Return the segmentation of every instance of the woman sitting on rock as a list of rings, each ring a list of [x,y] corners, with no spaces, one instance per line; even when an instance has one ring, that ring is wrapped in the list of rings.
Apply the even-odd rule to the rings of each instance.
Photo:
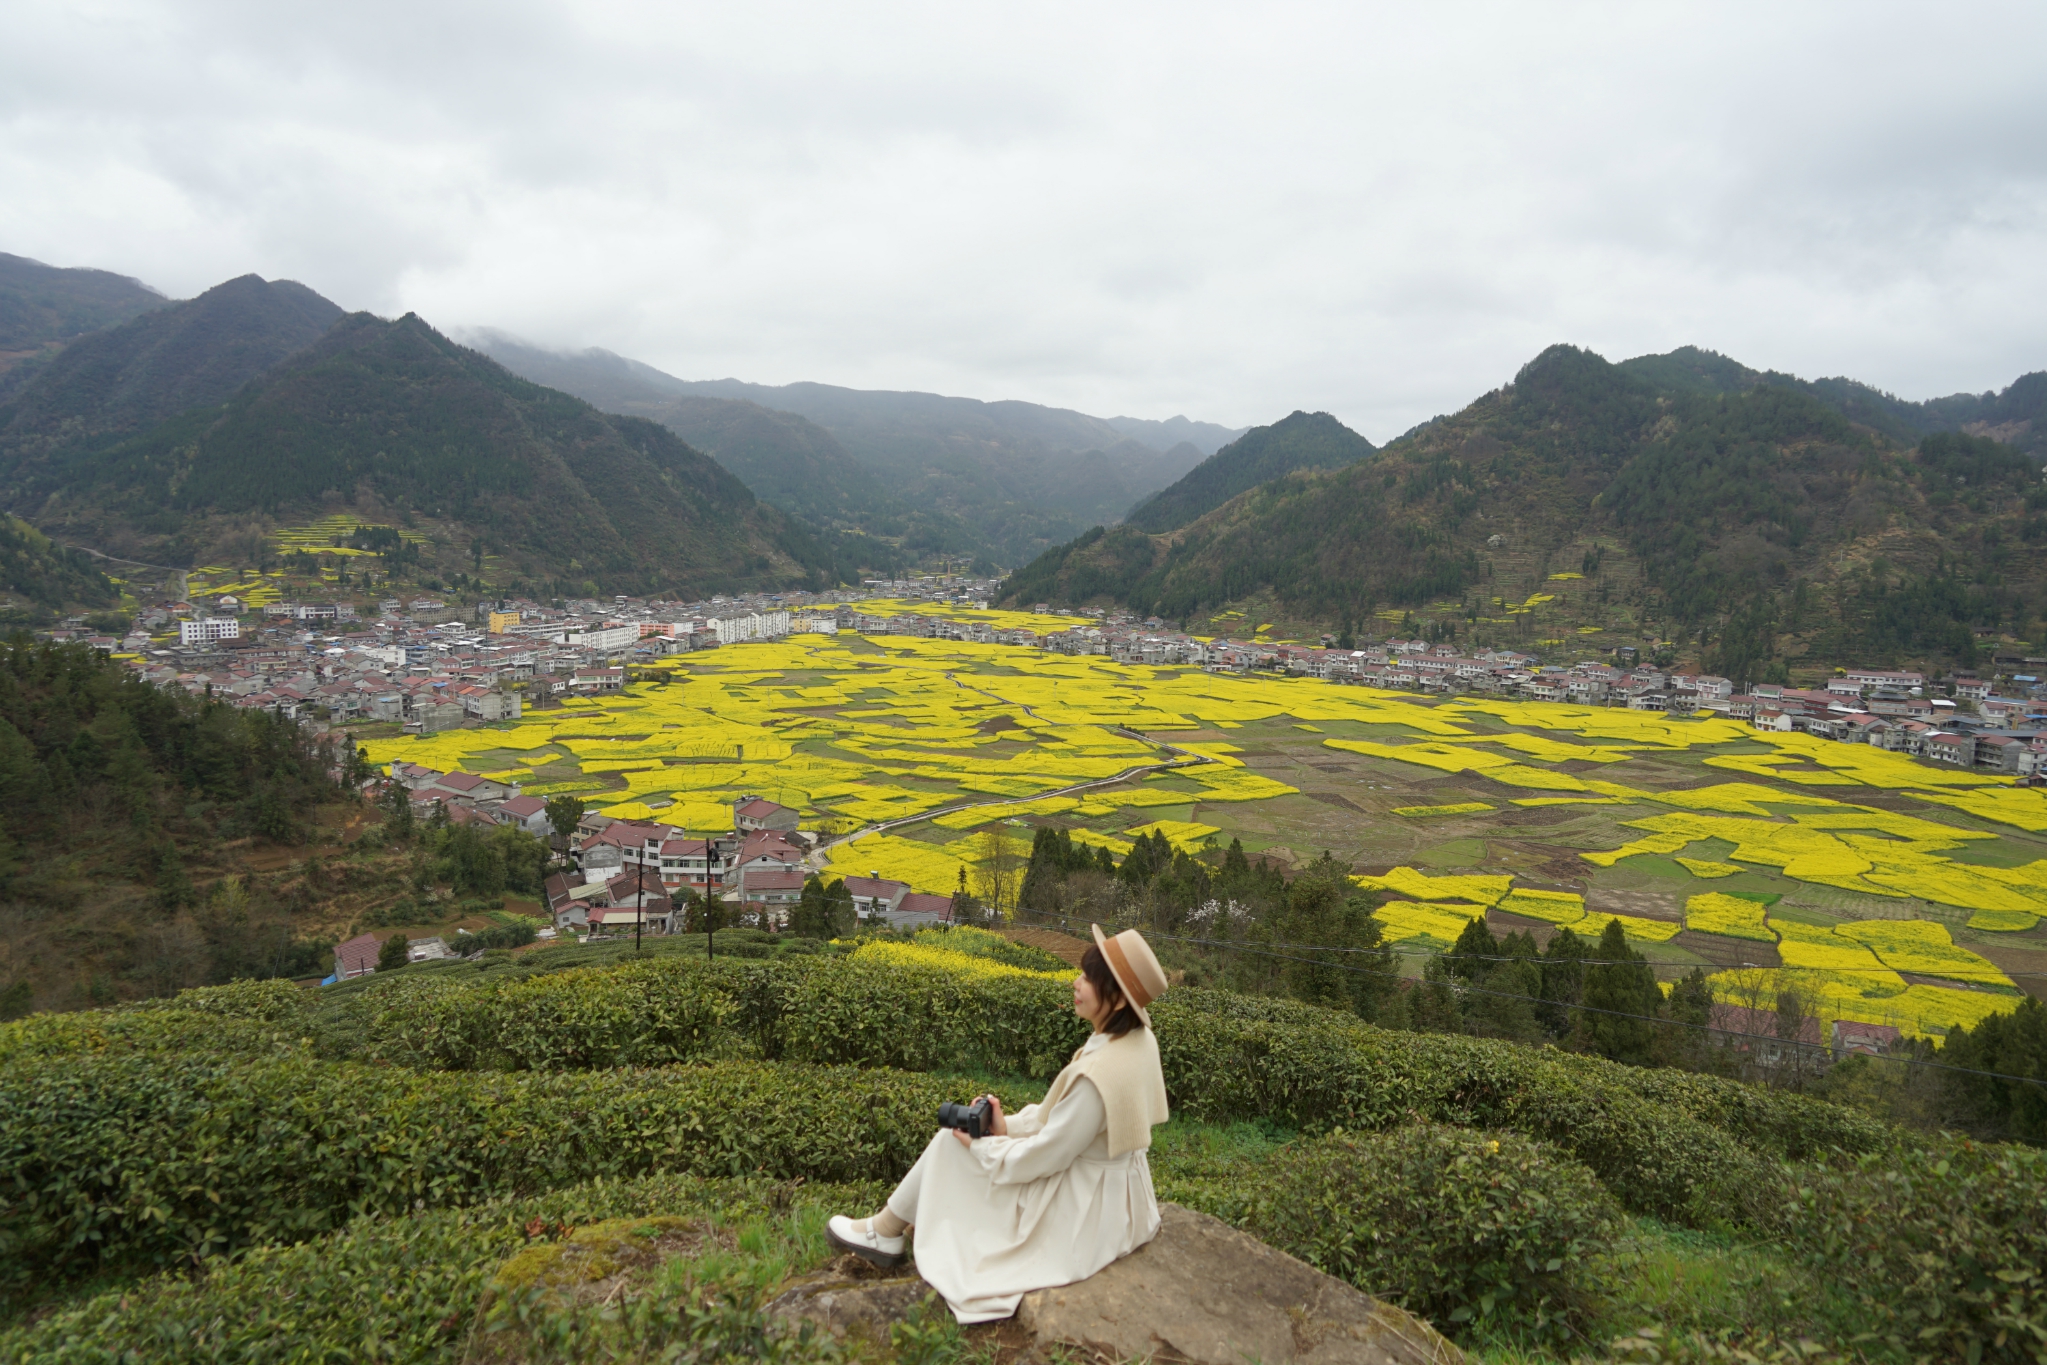
[[[916,1270],[943,1296],[961,1324],[1008,1318],[1028,1291],[1078,1282],[1151,1240],[1161,1225],[1146,1155],[1153,1127],[1169,1117],[1159,1055],[1147,1009],[1168,984],[1155,956],[1135,929],[1107,939],[1097,926],[1073,987],[1073,1010],[1095,1030],[1053,1082],[1044,1100],[1005,1118],[991,1095],[992,1135],[973,1140],[959,1130],[940,1129],[881,1210],[866,1220],[832,1217],[826,1232],[831,1243],[886,1268],[902,1263],[906,1232],[914,1224]]]

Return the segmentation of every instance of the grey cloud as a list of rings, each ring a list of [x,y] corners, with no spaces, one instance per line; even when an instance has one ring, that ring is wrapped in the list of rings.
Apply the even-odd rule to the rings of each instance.
[[[0,250],[130,272],[181,295],[244,271],[298,278],[344,304],[629,354],[681,375],[910,388],[1241,424],[1327,408],[1378,441],[1504,381],[1543,344],[1569,339],[1615,357],[1692,342],[1801,374],[1847,373],[1912,396],[1999,385],[2047,363],[2047,97],[2035,69],[2047,18],[2037,6],[1669,7],[1050,6],[368,5],[324,8],[131,1],[13,6],[0,68]]]

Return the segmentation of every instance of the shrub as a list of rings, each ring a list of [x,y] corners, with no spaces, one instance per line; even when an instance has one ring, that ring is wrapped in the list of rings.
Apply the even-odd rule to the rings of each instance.
[[[0,1331],[0,1360],[276,1362],[498,1358],[486,1350],[467,1357],[461,1348],[495,1271],[529,1243],[529,1225],[580,1227],[603,1218],[705,1215],[727,1225],[876,1207],[886,1191],[874,1185],[842,1186],[656,1175],[628,1181],[603,1181],[459,1209],[424,1211],[401,1219],[357,1217],[332,1236],[207,1262],[199,1274],[172,1273],[110,1289]]]
[[[277,1023],[304,1018],[316,999],[310,992],[288,980],[239,980],[225,985],[188,989],[171,998],[144,1001],[123,1008],[127,1010],[170,1009]]]
[[[1046,1078],[1056,1074],[1088,1036],[1089,1026],[1072,1013],[1070,988],[1065,982],[1024,975],[969,976],[932,967],[904,966],[857,957],[827,962],[797,980],[785,1001],[779,1002],[781,1045],[789,1057],[823,1063],[898,1067],[909,1070],[959,1069]]]
[[[1776,1230],[1786,1243],[1856,1296],[1871,1331],[1904,1355],[1951,1360],[2014,1362],[2047,1359],[2047,1157],[2047,1153],[2023,1147],[1952,1141],[1890,1150],[1829,1168],[1796,1170],[1783,1194]]]
[[[373,1020],[366,1052],[373,1058],[437,1069],[549,1070],[660,1065],[697,1058],[716,1051],[738,1006],[716,977],[677,958],[632,963],[607,970],[579,970],[465,985],[449,977],[425,978],[388,993]]]
[[[1589,1166],[1630,1209],[1690,1223],[1745,1221],[1773,1158],[1803,1159],[1828,1150],[1870,1151],[1889,1141],[1889,1128],[1854,1111],[1710,1077],[1621,1066],[1604,1060],[1471,1038],[1388,1033],[1340,1011],[1219,991],[1180,990],[1153,1010],[1174,1109],[1208,1121],[1266,1120],[1297,1131],[1370,1130],[1421,1119],[1462,1125],[1507,1128],[1555,1143]],[[366,1028],[371,1055],[434,1066],[554,1068],[725,1055],[742,1039],[762,1055],[828,1064],[1050,1077],[1087,1036],[1064,983],[1019,975],[979,976],[851,958],[755,963],[670,957],[570,974],[461,985],[462,974],[383,986],[373,998],[389,1002]]]
[[[242,1062],[195,1056],[127,1054],[16,1059],[0,1075],[0,1188],[8,1192],[0,1225],[0,1282],[19,1284],[49,1273],[137,1261],[174,1265],[261,1244],[290,1243],[330,1231],[356,1213],[456,1206],[559,1184],[559,1171],[614,1179],[656,1172],[833,1180],[893,1180],[929,1141],[939,1101],[964,1098],[942,1080],[899,1073],[760,1063],[546,1075],[450,1074],[320,1061],[300,1054]]]
[[[1692,1224],[1740,1219],[1764,1161],[1733,1133],[1640,1097],[1621,1083],[1619,1064],[1471,1038],[1390,1033],[1351,1021],[1332,1011],[1201,991],[1197,998],[1154,1007],[1170,1095],[1181,1110],[1216,1123],[1260,1117],[1300,1131],[1371,1130],[1420,1119],[1463,1126],[1505,1128],[1552,1142],[1592,1168],[1628,1208]]]
[[[259,1020],[177,1009],[152,1009],[101,1013],[38,1014],[0,1027],[0,1067],[35,1058],[114,1054],[169,1055],[190,1051],[229,1055],[260,1054],[298,1048],[302,1042],[294,1029]]]
[[[1443,1324],[1456,1336],[1481,1328],[1504,1329],[1554,1341],[1577,1329],[1599,1304],[1609,1272],[1601,1250],[1617,1229],[1620,1211],[1589,1170],[1547,1145],[1517,1136],[1419,1123],[1368,1136],[1335,1135],[1286,1148],[1261,1177],[1233,1221],[1273,1244],[1360,1288]]]

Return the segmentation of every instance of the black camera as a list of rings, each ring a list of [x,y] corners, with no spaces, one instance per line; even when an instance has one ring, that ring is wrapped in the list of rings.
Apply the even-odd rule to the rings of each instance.
[[[984,1096],[968,1104],[945,1102],[939,1108],[938,1121],[941,1128],[956,1129],[967,1134],[970,1139],[976,1139],[993,1134],[994,1112],[990,1099]]]

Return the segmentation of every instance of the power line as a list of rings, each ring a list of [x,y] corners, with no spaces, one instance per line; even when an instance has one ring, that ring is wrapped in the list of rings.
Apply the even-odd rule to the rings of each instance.
[[[1791,1047],[1828,1051],[1825,1045],[1781,1038],[1773,1034],[1759,1034],[1695,1023],[1501,991],[1460,983],[1456,989],[1462,994],[1475,994],[1658,1024],[1702,1030],[1725,1037],[1753,1039]],[[1278,960],[1328,967],[1354,974],[1405,980],[1403,973],[1382,971],[1279,953],[1221,941],[1188,938],[1145,929],[1147,936],[1169,941],[1210,945]],[[1905,1064],[2047,1088],[2047,1078],[2025,1077],[1895,1055],[1885,1059]],[[1068,923],[1092,923],[1052,912],[1033,912]]]

